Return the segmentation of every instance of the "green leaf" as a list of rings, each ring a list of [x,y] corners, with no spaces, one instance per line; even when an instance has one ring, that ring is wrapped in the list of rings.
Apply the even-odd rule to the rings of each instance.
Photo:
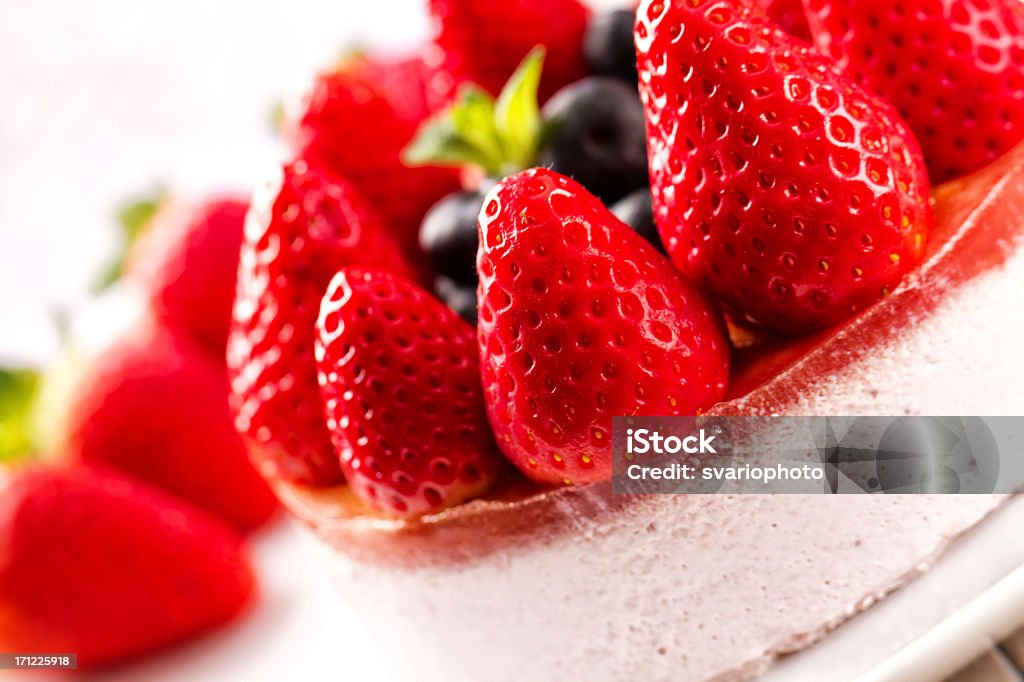
[[[492,97],[480,88],[471,84],[460,88],[455,102],[450,108],[426,122],[403,153],[403,161],[410,166],[443,166],[462,167],[468,165],[478,165],[488,170],[497,169],[503,164],[502,148],[494,127],[494,102]]]
[[[477,85],[469,84],[460,87],[452,106],[426,122],[403,153],[403,161],[409,166],[424,166],[435,165],[457,167],[473,165],[481,167],[491,176],[502,176],[533,166],[541,134],[541,120],[537,99],[537,95],[544,57],[544,48],[538,47],[531,52],[512,76],[497,100]]]
[[[403,153],[403,162],[410,166],[435,166],[460,167],[470,164],[476,164],[487,167],[491,162],[468,141],[463,138],[451,118],[439,118],[430,122],[421,129],[416,138]]]
[[[41,376],[37,371],[24,369],[18,370],[0,369],[0,462],[31,454],[35,445],[33,437],[34,421],[34,410],[41,383]]]
[[[132,246],[156,213],[167,193],[162,189],[157,189],[148,196],[125,204],[117,211],[117,219],[121,229],[121,244],[117,254],[102,270],[93,288],[94,293],[101,292],[120,279],[123,274],[127,256]]]
[[[477,152],[479,158],[490,164],[501,163],[502,157],[502,150],[495,126],[495,100],[485,91],[477,86],[470,84],[460,88],[455,106],[450,110],[450,116],[455,130],[463,140]]]
[[[541,119],[538,101],[538,93],[546,50],[541,45],[534,48],[519,66],[498,97],[495,108],[495,123],[499,136],[503,143],[508,162],[521,169],[532,165],[537,153],[541,129]]]

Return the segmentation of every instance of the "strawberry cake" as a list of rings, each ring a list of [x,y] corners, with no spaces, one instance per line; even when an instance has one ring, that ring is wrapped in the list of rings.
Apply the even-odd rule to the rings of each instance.
[[[343,594],[363,615],[389,661],[410,666],[397,671],[399,678],[462,679],[749,679],[768,668],[773,659],[804,648],[928,568],[948,544],[1001,506],[1003,496],[653,496],[649,498],[613,496],[609,483],[542,491],[514,480],[488,497],[410,522],[372,513],[345,487],[321,489],[278,484],[284,503],[336,550],[332,560]],[[1024,330],[1006,314],[1024,304],[1024,147],[979,174],[936,191],[937,237],[919,269],[884,302],[844,326],[753,361],[733,383],[739,394],[713,408],[722,414],[1024,414],[1024,392],[1006,377],[1024,376],[1024,359],[1013,349]]]
[[[736,0],[644,0],[638,10],[596,14],[574,0],[502,3],[430,0],[435,35],[420,59],[396,61],[363,54],[322,75],[289,113],[283,132],[294,154],[273,183],[257,192],[248,215],[228,355],[236,427],[281,499],[327,543],[340,584],[402,679],[751,679],[780,657],[806,647],[926,570],[950,543],[998,510],[1007,496],[853,495],[621,495],[612,493],[612,420],[614,416],[1024,414],[1019,315],[1024,296],[1024,16],[1013,0],[979,3],[948,0],[854,13],[845,0],[747,4]]]

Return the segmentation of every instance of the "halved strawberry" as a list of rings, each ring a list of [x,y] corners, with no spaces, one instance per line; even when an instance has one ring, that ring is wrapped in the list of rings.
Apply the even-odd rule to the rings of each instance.
[[[335,272],[350,264],[367,264],[411,277],[413,271],[371,211],[350,185],[308,165],[304,160],[285,165],[278,180],[255,197],[246,225],[246,238],[242,250],[232,332],[228,344],[228,363],[237,429],[248,438],[255,461],[267,476],[318,484],[334,483],[343,479],[324,421],[314,358],[314,326],[322,296]]]
[[[920,141],[933,182],[938,183],[980,168],[1024,140],[1024,7],[1019,0],[907,0],[897,3],[864,3],[853,0],[807,0],[808,14],[817,45],[858,82],[885,97],[897,107]]]
[[[531,169],[500,182],[488,195],[480,219],[479,342],[483,382],[489,417],[500,447],[521,470],[536,481],[555,483],[585,483],[611,477],[611,417],[618,415],[694,415],[716,403],[726,392],[729,369],[729,349],[721,320],[704,296],[652,247],[574,181],[545,169]]]
[[[917,142],[893,108],[752,9],[738,2],[706,0],[646,0],[640,8],[637,29],[641,93],[647,111],[652,190],[656,218],[665,246],[677,266],[747,320],[785,332],[798,333],[834,324],[885,296],[920,258],[932,223],[928,178]]]
[[[347,267],[334,278],[323,301],[317,325],[317,360],[328,425],[349,484],[366,502],[393,515],[416,516],[451,506],[486,491],[504,466],[485,417],[474,329],[420,287],[390,273]]]

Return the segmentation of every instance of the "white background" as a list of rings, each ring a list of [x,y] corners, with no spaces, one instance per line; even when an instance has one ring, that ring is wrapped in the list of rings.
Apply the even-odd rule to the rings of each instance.
[[[286,93],[300,91],[319,65],[328,64],[349,45],[412,46],[427,33],[420,0],[271,2],[267,0],[166,1],[94,0],[0,0],[0,359],[43,359],[54,343],[46,312],[79,307],[96,273],[116,245],[115,209],[121,202],[162,184],[191,196],[230,188],[245,191],[267,175],[267,168],[277,157],[270,121],[272,108]]]

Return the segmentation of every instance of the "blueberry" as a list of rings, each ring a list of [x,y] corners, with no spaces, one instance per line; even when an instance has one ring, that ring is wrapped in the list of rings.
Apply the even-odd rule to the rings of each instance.
[[[621,78],[636,87],[638,82],[637,65],[637,58],[634,40],[635,12],[628,10],[617,10],[596,15],[588,27],[584,40],[584,54],[590,71],[594,74]]]
[[[636,91],[618,80],[605,77],[591,77],[567,86],[554,95],[543,110],[544,132],[537,163],[572,177],[607,204],[611,203],[648,184],[648,168],[644,112]]]
[[[472,325],[477,325],[477,298],[475,285],[460,284],[444,276],[438,276],[435,281],[435,291],[438,297],[462,318]]]
[[[490,188],[490,182],[478,189],[451,194],[439,202],[427,213],[421,226],[420,241],[422,247],[432,262],[437,272],[460,284],[475,285],[477,281],[476,260],[478,242],[477,221],[486,193]]]
[[[651,196],[649,189],[644,188],[629,195],[614,205],[611,210],[614,214],[652,245],[657,250],[665,256],[666,252],[662,243],[654,220]]]

